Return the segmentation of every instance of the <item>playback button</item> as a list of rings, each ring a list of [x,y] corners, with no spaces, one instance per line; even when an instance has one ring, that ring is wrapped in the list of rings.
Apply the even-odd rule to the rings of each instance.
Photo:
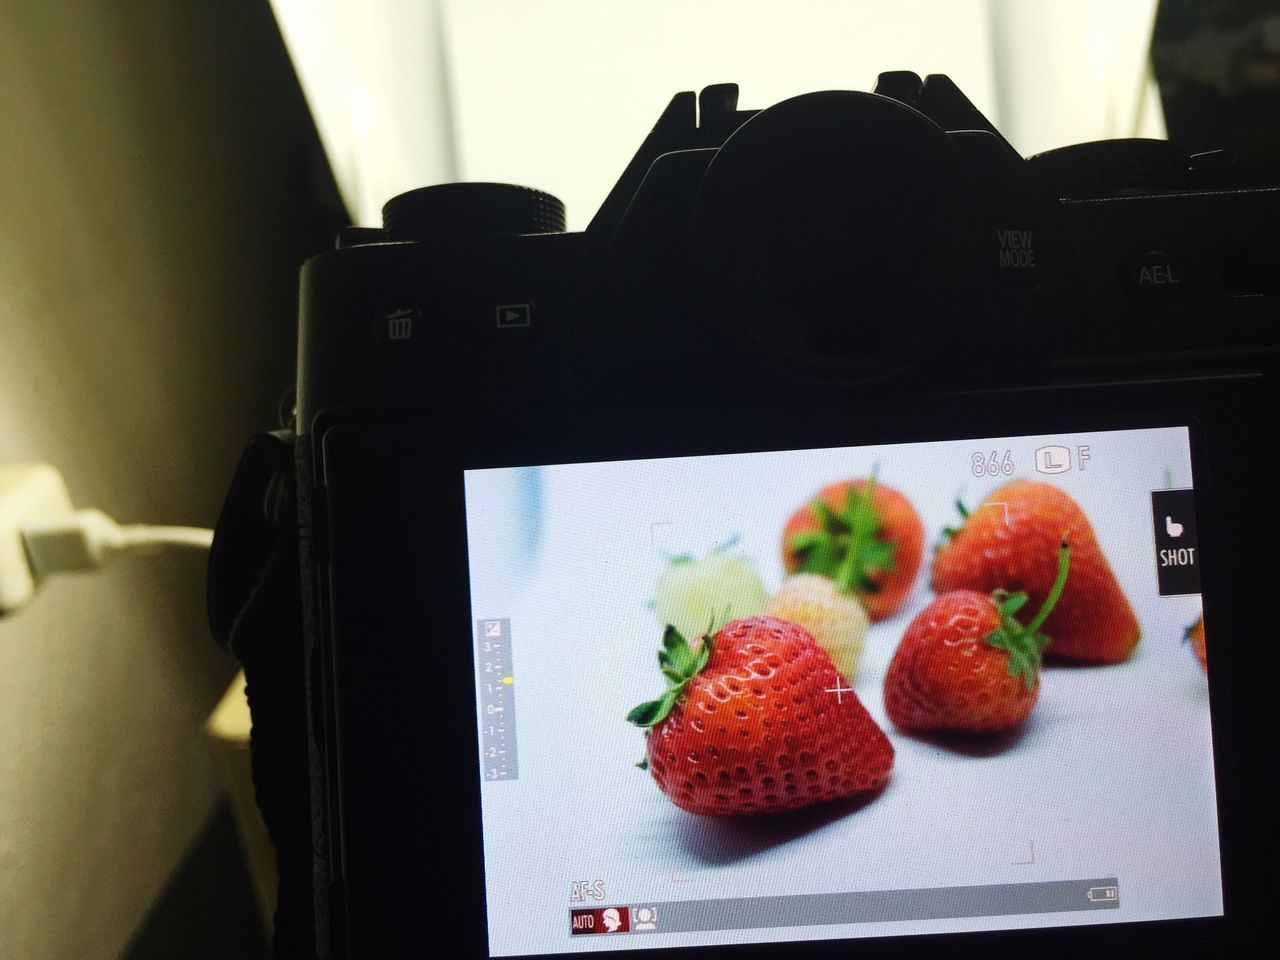
[[[1152,513],[1159,592],[1161,596],[1201,594],[1200,575],[1201,558],[1197,537],[1193,489],[1152,491]]]
[[[530,296],[516,296],[492,303],[488,308],[485,320],[491,342],[515,345],[524,344],[536,338],[541,330],[543,318]]]

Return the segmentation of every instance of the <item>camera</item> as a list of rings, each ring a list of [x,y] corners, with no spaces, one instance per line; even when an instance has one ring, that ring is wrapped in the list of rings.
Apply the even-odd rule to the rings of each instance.
[[[501,184],[433,185],[390,200],[381,229],[350,228],[302,269],[295,456],[314,899],[321,956],[528,956],[660,949],[681,957],[1112,953],[1160,948],[1168,956],[1249,955],[1276,941],[1267,881],[1275,851],[1274,560],[1268,532],[1274,479],[1280,187],[1241,182],[1228,151],[1189,156],[1165,141],[1104,141],[1022,158],[946,76],[882,73],[873,93],[824,91],[741,111],[733,84],[675,95],[584,232],[566,232],[563,205],[541,191]]]

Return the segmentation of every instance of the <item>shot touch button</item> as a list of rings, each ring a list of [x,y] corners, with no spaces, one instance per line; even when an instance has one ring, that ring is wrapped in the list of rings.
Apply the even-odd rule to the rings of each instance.
[[[1197,539],[1193,491],[1189,489],[1152,491],[1152,514],[1155,539],[1159,595],[1165,596],[1200,594],[1200,569],[1201,559]]]

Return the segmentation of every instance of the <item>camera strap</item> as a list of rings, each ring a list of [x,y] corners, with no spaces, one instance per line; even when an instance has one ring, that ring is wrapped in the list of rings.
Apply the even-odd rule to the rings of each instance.
[[[251,761],[256,800],[276,852],[279,879],[273,936],[273,954],[278,958],[316,958],[316,919],[313,886],[313,849],[302,614],[301,610],[293,431],[285,429],[256,435],[243,453],[218,521],[210,555],[207,585],[208,621],[214,637],[244,668],[251,719]]]

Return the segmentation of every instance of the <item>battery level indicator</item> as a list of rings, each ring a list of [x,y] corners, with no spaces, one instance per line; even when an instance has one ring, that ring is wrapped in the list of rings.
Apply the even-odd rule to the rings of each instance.
[[[1111,902],[1118,901],[1118,888],[1115,886],[1095,886],[1089,888],[1086,895],[1089,902]]]

